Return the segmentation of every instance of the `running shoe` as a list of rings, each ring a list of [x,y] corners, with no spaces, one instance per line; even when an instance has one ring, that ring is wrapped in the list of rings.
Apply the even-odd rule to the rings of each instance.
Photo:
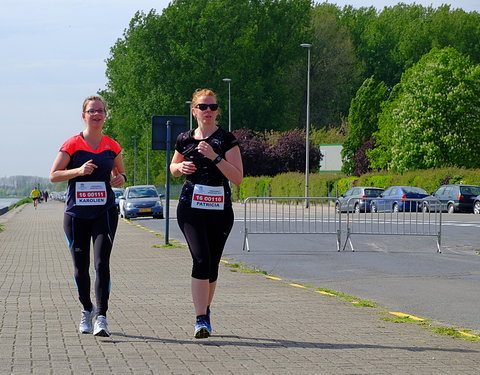
[[[95,306],[92,306],[92,310],[91,311],[83,310],[81,312],[81,317],[80,321],[79,328],[80,333],[84,334],[88,334],[93,332],[93,326],[92,321],[94,316],[96,312]]]
[[[196,320],[194,337],[198,339],[207,338],[210,336],[209,326],[208,321],[208,316],[206,315],[199,315],[201,316],[197,316]]]
[[[207,329],[209,333],[210,336],[212,332],[210,317],[210,309],[211,308],[207,307],[207,312],[206,319]]]
[[[94,330],[93,332],[94,336],[109,337],[110,335],[110,331],[109,333],[107,321],[105,316],[99,315],[96,320],[94,326]]]

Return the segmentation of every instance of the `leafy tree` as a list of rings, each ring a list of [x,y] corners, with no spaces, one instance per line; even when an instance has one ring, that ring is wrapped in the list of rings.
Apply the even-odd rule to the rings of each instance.
[[[233,133],[238,140],[242,156],[243,167],[245,176],[257,176],[274,175],[276,172],[275,163],[268,145],[263,137],[256,135],[251,129],[238,129],[233,131]]]
[[[389,103],[385,105],[378,123],[379,130],[376,134],[377,148],[366,153],[372,159],[372,168],[386,168],[401,172],[410,170],[449,166],[476,168],[480,165],[480,150],[478,146],[480,135],[480,65],[474,65],[468,57],[451,48],[434,49],[404,74]]]
[[[356,96],[352,99],[348,119],[349,129],[347,137],[343,144],[342,155],[343,161],[342,172],[349,174],[353,174],[355,170],[359,171],[354,157],[364,143],[369,140],[374,132],[378,130],[378,115],[381,110],[381,104],[386,98],[387,90],[383,82],[377,83],[373,76],[364,81],[362,85],[357,92]]]
[[[363,70],[364,77],[374,76],[380,81],[384,81],[387,87],[392,87],[399,82],[403,72],[418,62],[422,56],[435,47],[440,48],[451,46],[461,52],[470,56],[477,64],[480,60],[480,30],[477,26],[480,22],[480,14],[476,12],[468,13],[460,9],[453,9],[448,5],[443,5],[437,9],[414,4],[410,5],[400,3],[392,7],[384,7],[382,11],[376,11],[373,7],[356,9],[350,7],[344,7],[339,16],[342,24],[348,28]]]
[[[341,25],[338,18],[338,8],[330,4],[320,4],[311,9],[311,25],[309,31],[302,43],[312,43],[310,50],[311,57],[310,72],[310,123],[318,128],[326,128],[340,125],[343,117],[348,113],[349,102],[359,83],[357,64],[354,47],[347,28]],[[289,92],[301,94],[296,100],[292,100],[288,118],[291,126],[303,126],[306,122],[306,97],[307,75],[307,51],[297,45],[297,55],[301,56],[301,59],[291,63],[286,76]]]
[[[312,144],[316,145],[325,144],[341,144],[345,141],[347,130],[348,132],[346,121],[342,121],[341,125],[337,127],[323,128],[315,128],[311,129],[310,139]]]
[[[306,145],[305,132],[299,129],[296,129],[284,132],[279,135],[277,140],[271,148],[271,152],[275,161],[276,167],[276,174],[288,172],[304,172],[306,167],[305,163],[306,155]],[[309,142],[309,161],[310,171],[317,171],[321,158],[320,150]]]
[[[354,157],[355,169],[353,173],[356,176],[360,176],[367,173],[373,171],[370,167],[370,162],[367,156],[367,150],[373,149],[375,145],[375,139],[371,138],[362,145],[359,150],[355,153]]]
[[[128,170],[132,171],[135,157],[132,137],[137,136],[137,165],[138,181],[146,180],[146,158],[150,157],[150,166],[148,170],[154,182],[161,183],[164,179],[165,155],[160,152],[149,152],[151,131],[151,116],[157,114],[188,114],[185,102],[196,88],[207,87],[214,89],[219,95],[221,107],[227,108],[227,85],[221,80],[226,77],[232,78],[232,129],[244,127],[252,129],[278,129],[291,127],[286,115],[293,97],[286,90],[284,77],[299,58],[298,49],[308,28],[311,4],[309,0],[272,0],[260,1],[240,0],[233,2],[226,0],[175,0],[158,16],[153,10],[147,14],[138,12],[131,21],[129,27],[111,50],[111,54],[107,61],[107,89],[102,92],[109,104],[111,110],[105,127],[107,134],[114,135],[125,148],[125,162]],[[227,120],[225,116],[219,118],[220,124],[226,127]]]
[[[267,134],[261,135],[249,129],[240,129],[232,131],[238,140],[242,155],[245,176],[272,176],[283,173],[290,172],[305,172],[305,133],[299,129],[283,132],[271,132]],[[321,156],[319,149],[310,142],[309,159],[310,171],[317,171]]]

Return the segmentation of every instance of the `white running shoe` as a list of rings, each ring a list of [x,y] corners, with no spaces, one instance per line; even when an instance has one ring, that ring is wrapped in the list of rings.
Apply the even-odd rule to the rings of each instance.
[[[110,331],[109,333],[107,321],[105,316],[99,315],[96,319],[94,326],[93,334],[96,336],[109,337],[110,335]]]
[[[79,328],[80,333],[84,334],[88,334],[93,332],[93,326],[92,321],[94,316],[96,312],[95,306],[93,306],[91,311],[83,310],[81,312],[81,317],[80,321]]]

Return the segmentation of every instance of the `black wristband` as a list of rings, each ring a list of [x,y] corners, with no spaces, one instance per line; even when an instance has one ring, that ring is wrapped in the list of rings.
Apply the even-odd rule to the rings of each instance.
[[[221,156],[219,155],[214,159],[211,161],[215,164],[219,164],[218,163],[223,160]]]
[[[125,173],[120,173],[120,176],[121,174],[124,178],[124,181],[127,182],[127,178]]]

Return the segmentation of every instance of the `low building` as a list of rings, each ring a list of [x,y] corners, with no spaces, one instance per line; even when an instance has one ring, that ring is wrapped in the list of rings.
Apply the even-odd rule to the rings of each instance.
[[[341,155],[342,149],[342,144],[320,144],[319,147],[320,151],[323,156],[322,160],[320,161],[320,165],[319,172],[340,172],[343,164]]]

